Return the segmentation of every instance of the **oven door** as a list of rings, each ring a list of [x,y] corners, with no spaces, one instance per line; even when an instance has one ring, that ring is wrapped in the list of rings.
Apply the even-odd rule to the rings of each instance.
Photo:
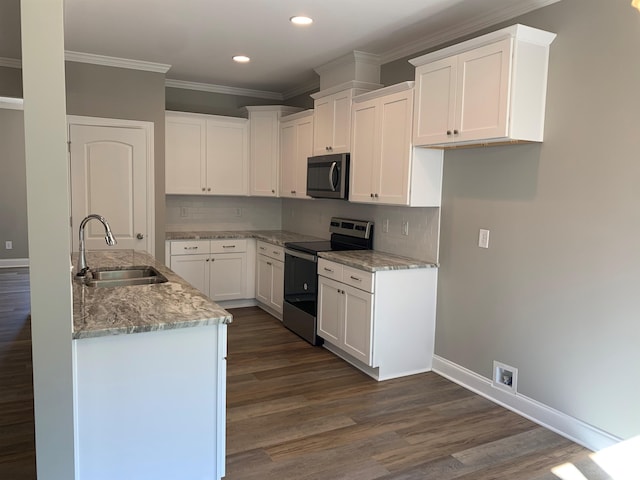
[[[293,306],[315,317],[317,308],[317,257],[313,255],[288,249],[285,250],[284,295],[284,300]]]

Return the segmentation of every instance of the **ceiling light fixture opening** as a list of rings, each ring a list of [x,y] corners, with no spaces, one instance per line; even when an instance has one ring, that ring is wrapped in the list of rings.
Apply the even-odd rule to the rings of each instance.
[[[309,25],[314,22],[312,21],[314,20],[309,17],[303,16],[294,16],[290,18],[290,22],[296,25]]]
[[[232,57],[235,62],[240,63],[246,63],[250,62],[250,57],[243,55],[236,55]]]

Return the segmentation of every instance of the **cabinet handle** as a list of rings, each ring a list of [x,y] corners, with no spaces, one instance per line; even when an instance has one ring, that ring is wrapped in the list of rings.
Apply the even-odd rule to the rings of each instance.
[[[272,263],[270,262],[266,262],[267,265],[272,266]]]
[[[225,249],[230,248],[236,248],[236,245],[223,245],[224,250]]]
[[[328,272],[332,273],[335,271],[326,267],[324,267],[324,270]]]
[[[360,278],[356,277],[352,275],[352,276],[349,277],[352,279],[360,282],[363,280]]]
[[[183,247],[185,251],[186,250],[197,250],[198,248],[198,246],[194,246],[186,247],[187,246]]]
[[[259,249],[264,251],[265,249],[266,251],[266,248],[262,246],[260,246]]]
[[[282,252],[275,251],[271,252],[275,255],[280,255],[281,253]]]

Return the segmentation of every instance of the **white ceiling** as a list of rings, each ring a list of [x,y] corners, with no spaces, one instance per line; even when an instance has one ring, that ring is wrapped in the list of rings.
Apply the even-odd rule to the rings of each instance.
[[[67,50],[171,65],[166,78],[178,80],[289,94],[317,85],[318,77],[312,69],[354,50],[380,55],[384,63],[509,19],[559,0],[65,0],[65,46]],[[0,57],[20,58],[19,19],[19,0],[1,0],[0,5]],[[306,27],[294,27],[288,20],[292,15],[312,16],[314,23]],[[244,65],[233,63],[231,56],[244,53],[252,58],[251,63]]]

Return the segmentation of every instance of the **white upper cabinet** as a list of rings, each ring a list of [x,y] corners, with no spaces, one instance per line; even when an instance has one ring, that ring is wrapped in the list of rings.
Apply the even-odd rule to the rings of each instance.
[[[314,155],[318,155],[334,153],[349,153],[350,147],[350,127],[351,105],[353,94],[353,89],[349,89],[314,100],[314,115],[315,129],[314,134],[313,151]]]
[[[350,189],[349,200],[355,202],[413,206],[439,206],[441,197],[442,163],[443,153],[439,151],[412,148],[413,82],[406,82],[355,97],[352,114],[352,133],[350,167]]]
[[[244,195],[248,194],[248,120],[241,118],[174,112],[166,112],[166,154],[165,165],[167,194]]]
[[[280,149],[279,144],[280,126],[279,121],[281,116],[297,112],[300,108],[280,106],[250,106],[245,108],[249,111],[250,149],[250,196],[278,197],[278,181],[279,177]]]
[[[539,141],[543,140],[549,46],[557,35],[522,25],[516,25],[410,60],[416,68],[416,86],[413,141],[416,146],[446,146]]]
[[[309,198],[306,193],[307,158],[313,155],[313,134],[314,130],[313,119],[313,109],[281,118],[280,133],[280,197]]]

